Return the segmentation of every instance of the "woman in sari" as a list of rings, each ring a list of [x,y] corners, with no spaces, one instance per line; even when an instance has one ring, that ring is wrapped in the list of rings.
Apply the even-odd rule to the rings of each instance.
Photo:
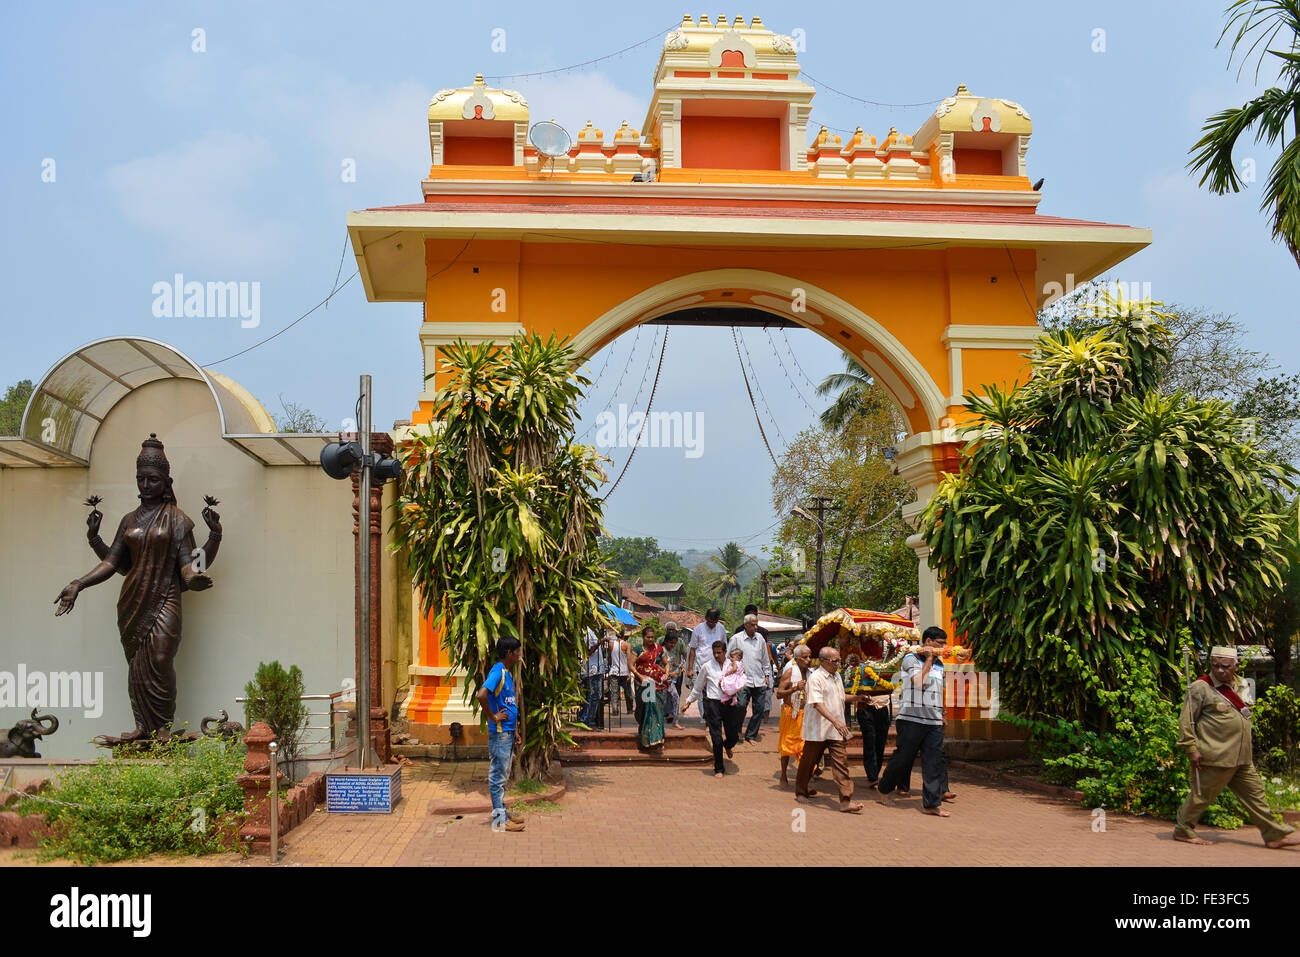
[[[655,628],[648,624],[643,630],[643,650],[631,663],[631,670],[638,682],[637,695],[637,710],[639,722],[639,744],[645,748],[660,748],[664,745],[665,729],[664,713],[665,695],[668,681],[664,666],[664,648],[655,641]]]
[[[93,512],[88,522],[88,540],[101,561],[91,572],[67,585],[56,600],[56,616],[71,611],[80,591],[121,574],[125,576],[117,606],[120,638],[128,664],[128,693],[136,727],[112,743],[168,739],[175,713],[177,684],[174,661],[181,639],[181,592],[207,589],[213,582],[206,572],[218,553],[222,530],[213,498],[201,514],[210,532],[203,549],[195,548],[194,523],[178,508],[163,444],[152,434],[143,443],[137,462],[137,485],[141,506],[123,518],[110,546],[98,538],[99,512]]]

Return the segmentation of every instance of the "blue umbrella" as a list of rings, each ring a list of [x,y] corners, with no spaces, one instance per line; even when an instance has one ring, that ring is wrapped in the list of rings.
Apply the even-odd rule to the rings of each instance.
[[[608,601],[601,601],[600,606],[611,619],[620,623],[634,626],[638,623],[633,615],[628,611]]]

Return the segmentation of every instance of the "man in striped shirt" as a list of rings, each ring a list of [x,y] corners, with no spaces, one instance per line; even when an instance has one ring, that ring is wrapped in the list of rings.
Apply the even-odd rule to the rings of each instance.
[[[944,671],[941,657],[947,642],[946,631],[933,625],[922,634],[923,645],[915,652],[905,655],[900,665],[901,703],[896,722],[897,745],[878,783],[878,800],[883,804],[892,804],[891,792],[901,783],[905,783],[919,751],[922,763],[923,789],[923,812],[934,816],[947,817],[951,815],[942,805],[943,800],[953,797],[946,789],[947,773],[942,751],[944,715]]]

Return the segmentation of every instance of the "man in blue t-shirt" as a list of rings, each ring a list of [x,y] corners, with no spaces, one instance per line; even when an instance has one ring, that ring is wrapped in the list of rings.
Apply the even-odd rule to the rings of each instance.
[[[521,641],[512,637],[504,637],[497,640],[496,649],[498,661],[494,664],[476,695],[480,707],[487,716],[490,765],[488,779],[492,808],[492,825],[495,830],[522,831],[526,826],[522,819],[509,813],[504,800],[505,785],[509,775],[514,747],[523,745],[519,728],[520,710],[512,670],[522,658]]]

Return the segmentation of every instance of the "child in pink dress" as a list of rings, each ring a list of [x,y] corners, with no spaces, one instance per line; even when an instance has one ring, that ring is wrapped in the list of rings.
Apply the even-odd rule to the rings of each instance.
[[[719,684],[723,704],[734,705],[739,694],[746,686],[746,678],[743,666],[743,651],[737,647],[730,652],[728,664],[724,668]]]

